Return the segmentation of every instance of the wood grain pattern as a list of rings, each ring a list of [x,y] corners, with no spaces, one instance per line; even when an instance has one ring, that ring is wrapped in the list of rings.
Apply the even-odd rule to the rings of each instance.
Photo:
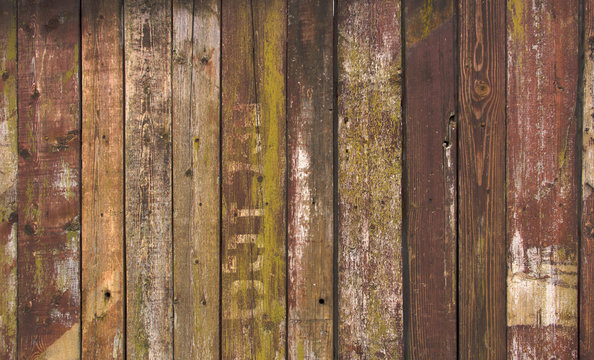
[[[219,157],[220,143],[219,123],[220,105],[219,97],[220,85],[220,14],[219,1],[211,0],[189,1],[176,0],[173,4],[173,113],[174,239],[174,266],[175,292],[174,296],[175,326],[175,358],[186,359],[219,359],[219,285],[220,249]]]
[[[289,359],[332,359],[333,355],[333,127],[333,25],[331,1],[309,0],[305,1],[291,0],[288,5],[288,67],[287,71],[288,169],[288,353]]]
[[[16,72],[17,30],[17,5],[16,0],[0,1],[0,283],[2,287],[0,294],[0,359],[13,360],[17,359],[17,332],[17,245],[16,239],[17,225],[17,208],[16,195],[18,158],[17,151],[17,76]]]
[[[286,3],[282,0],[248,1],[223,1],[222,14],[222,190],[222,320],[222,359],[276,359],[285,357],[286,331],[286,238],[286,164],[285,143],[286,131],[285,105]]]
[[[535,358],[548,358],[577,359],[577,300],[578,200],[576,143],[577,133],[576,107],[578,70],[578,0],[518,1],[508,2],[508,78],[507,181],[508,185],[507,202],[508,273],[507,290],[508,357],[512,359]]]
[[[82,297],[82,357],[92,359],[124,359],[124,269],[124,221],[123,130],[124,126],[123,91],[123,40],[121,10],[122,4],[121,0],[108,0],[104,1],[82,0],[82,7],[82,176]]]
[[[506,298],[505,225],[505,4],[503,0],[482,1],[476,0],[462,0],[459,4],[459,110],[458,154],[459,204],[459,265],[458,272],[459,324],[459,358],[464,359],[504,359],[506,351],[505,330],[506,323],[505,310]]]
[[[456,195],[457,185],[455,108],[456,104],[455,83],[456,43],[454,4],[453,0],[417,0],[407,2],[405,10],[406,48],[405,88],[406,140],[407,148],[405,161],[407,178],[405,193],[407,197],[406,228],[406,239],[408,255],[408,292],[404,294],[408,305],[404,313],[407,325],[407,356],[411,359],[457,359],[456,266],[457,237],[456,232]]]
[[[18,15],[18,183],[17,187],[18,205],[18,341],[19,359],[78,359],[80,355],[80,252],[79,248],[80,230],[79,178],[80,174],[80,108],[79,43],[80,39],[79,2],[72,0],[50,1],[34,1],[24,0],[19,2]]]
[[[171,2],[164,0],[129,0],[124,5],[125,42],[125,181],[127,296],[127,357],[133,359],[171,359],[173,354],[172,265],[172,239],[171,164],[172,154],[171,133],[172,111],[171,86]]]
[[[401,245],[402,213],[401,184],[402,179],[401,78],[401,50],[400,1],[355,1],[337,3],[338,101],[338,285],[338,358],[343,359],[398,359],[403,357]]]

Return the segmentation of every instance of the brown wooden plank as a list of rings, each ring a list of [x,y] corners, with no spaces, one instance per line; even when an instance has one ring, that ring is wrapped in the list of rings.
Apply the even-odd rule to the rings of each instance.
[[[402,177],[401,80],[401,50],[400,1],[371,1],[356,0],[337,3],[338,101],[338,243],[338,357],[347,359],[382,358],[403,358],[401,245],[402,215],[401,184]]]
[[[171,90],[171,2],[166,0],[131,0],[124,3],[125,39],[125,177],[127,304],[127,357],[133,359],[171,359],[173,354],[172,265],[172,240],[171,161],[172,155],[171,132],[172,111]]]
[[[508,187],[507,200],[508,276],[507,287],[508,357],[514,359],[530,357],[543,358],[577,359],[577,313],[578,187],[576,146],[577,130],[576,110],[578,69],[578,13],[579,5],[577,0],[551,0],[532,2],[513,0],[508,3],[508,43],[507,180]]]
[[[311,0],[290,0],[288,4],[287,122],[288,130],[288,265],[288,358],[293,359],[332,359],[333,353],[333,139],[333,1]]]
[[[76,359],[80,358],[80,278],[79,267],[80,207],[79,203],[80,147],[80,104],[79,47],[80,35],[79,2],[72,0],[50,1],[37,1],[21,0],[18,9],[18,153],[18,240],[18,336],[19,358]]]
[[[459,310],[459,355],[461,359],[505,359],[506,337],[505,296],[506,292],[505,229],[505,0],[488,1],[462,0],[459,4],[459,123],[458,141],[459,211],[459,266],[458,270]]]
[[[83,0],[82,5],[82,160],[82,275],[82,357],[92,359],[124,359],[124,233],[123,134],[124,121],[123,112],[123,40],[121,11],[122,1],[118,0],[95,1]]]
[[[285,357],[286,291],[285,281],[286,275],[286,232],[285,75],[286,3],[282,0],[244,1],[223,1],[222,12],[222,208],[222,359],[273,359]]]
[[[17,76],[16,72],[17,18],[17,0],[0,1],[0,283],[2,287],[0,294],[0,359],[13,360],[17,358],[16,334],[17,324],[17,275],[16,271],[17,263],[17,244],[16,240],[17,224],[16,186],[18,161],[17,152]]]
[[[406,2],[405,13],[406,68],[405,73],[406,157],[405,161],[407,178],[405,193],[407,197],[406,224],[406,241],[408,249],[408,291],[404,294],[408,305],[405,311],[407,337],[406,354],[411,359],[457,359],[456,298],[456,199],[457,179],[456,154],[455,89],[456,79],[454,71],[456,62],[455,44],[456,40],[454,4],[453,0],[414,0]]]
[[[175,358],[186,359],[219,359],[219,292],[220,242],[219,154],[220,148],[219,137],[220,43],[220,14],[219,1],[213,0],[190,1],[186,0],[175,0],[173,4],[173,128],[174,224],[175,334]]]
[[[579,326],[580,341],[579,352],[581,358],[594,358],[594,217],[594,89],[594,0],[586,0],[584,4],[584,36],[582,44],[584,48],[583,86],[582,133],[582,167],[581,230],[580,265],[579,269],[580,277],[580,293]]]

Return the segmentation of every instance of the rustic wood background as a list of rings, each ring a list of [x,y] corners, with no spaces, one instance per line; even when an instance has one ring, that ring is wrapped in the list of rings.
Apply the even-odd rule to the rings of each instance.
[[[594,359],[594,0],[0,0],[0,359],[432,359]]]

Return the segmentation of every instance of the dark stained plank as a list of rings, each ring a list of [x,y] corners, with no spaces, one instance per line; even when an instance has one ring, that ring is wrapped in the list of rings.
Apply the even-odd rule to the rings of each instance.
[[[172,111],[171,88],[171,2],[164,0],[131,0],[124,3],[125,39],[125,188],[126,234],[127,352],[128,359],[171,359],[173,355],[173,320],[172,297],[173,289],[172,270],[172,205],[171,196],[172,174],[172,154],[171,133]]]
[[[0,359],[15,360],[17,356],[16,336],[17,324],[17,244],[16,240],[17,226],[17,210],[16,195],[18,158],[17,153],[17,76],[16,72],[17,30],[17,0],[0,1],[0,283],[2,287],[0,294]]]
[[[338,333],[337,356],[342,359],[397,359],[403,357],[402,300],[402,256],[401,252],[402,210],[401,187],[402,178],[401,79],[402,68],[401,47],[400,0],[374,1],[353,0],[337,2],[338,102],[338,277]]]
[[[578,172],[576,148],[577,130],[576,107],[578,83],[578,0],[550,0],[535,2],[513,1],[508,2],[507,59],[508,76],[507,137],[507,235],[508,243],[507,340],[508,358],[539,358],[577,359],[578,341],[577,331],[578,201]]]
[[[459,358],[464,359],[505,359],[506,347],[506,330],[505,193],[505,18],[506,3],[502,0],[485,1],[473,0],[462,0],[459,4],[459,99],[458,149],[459,209],[458,293],[459,305]]]
[[[191,1],[187,0],[175,0],[173,4],[173,71],[172,89],[173,95],[173,173],[174,229],[175,331],[175,359],[219,359],[219,309],[220,225],[219,169],[220,57],[220,1],[212,0]]]
[[[287,122],[288,142],[288,354],[289,359],[332,359],[333,353],[333,129],[333,2],[324,0],[290,0],[288,4]]]
[[[123,95],[123,39],[121,11],[122,1],[118,0],[95,1],[82,0],[82,158],[82,221],[81,225],[82,271],[82,357],[90,359],[124,359],[124,322],[124,216],[123,133],[124,124]]]
[[[285,357],[286,331],[286,233],[285,74],[286,5],[284,0],[243,1],[224,1],[222,5],[222,224],[222,359],[276,359]]]
[[[456,101],[455,85],[457,80],[454,72],[456,61],[455,45],[456,41],[454,0],[427,1],[423,0],[413,0],[405,2],[405,93],[406,155],[405,164],[407,177],[406,186],[406,240],[408,255],[408,290],[405,294],[408,306],[404,313],[407,335],[406,354],[411,359],[457,359],[456,298],[456,225],[456,192],[457,186],[455,105]]]
[[[18,183],[17,187],[18,205],[18,333],[19,358],[76,359],[80,358],[80,252],[79,248],[80,230],[79,178],[80,174],[80,102],[79,47],[80,35],[79,2],[74,0],[46,1],[21,0],[18,9]]]

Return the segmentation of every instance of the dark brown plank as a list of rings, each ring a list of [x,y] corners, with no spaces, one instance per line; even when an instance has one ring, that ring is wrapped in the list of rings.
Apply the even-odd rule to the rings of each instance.
[[[290,0],[288,6],[288,67],[287,71],[288,167],[288,321],[288,357],[292,359],[332,359],[333,352],[333,228],[333,34],[332,1],[316,0]]]
[[[505,17],[506,3],[502,0],[485,1],[473,0],[462,0],[459,4],[459,127],[458,137],[459,217],[459,266],[458,270],[459,312],[459,358],[464,359],[504,359],[506,352],[506,307],[505,207]]]
[[[406,354],[411,359],[457,359],[456,300],[456,193],[457,187],[455,102],[456,104],[455,83],[456,44],[454,1],[450,0],[427,1],[423,0],[406,1],[405,14],[406,67],[405,72],[406,157],[405,162],[407,178],[405,193],[407,197],[406,224],[406,241],[408,249],[408,290],[405,296],[409,305],[404,314],[407,334]]]
[[[508,3],[508,43],[507,178],[507,234],[508,244],[507,341],[508,357],[515,359],[528,357],[539,358],[577,359],[578,341],[577,331],[578,199],[578,185],[576,144],[577,132],[576,107],[578,80],[578,0],[549,0],[529,3],[517,0]]]
[[[18,9],[18,141],[19,151],[17,195],[18,201],[18,331],[19,358],[78,359],[80,355],[80,253],[79,249],[80,227],[79,183],[80,169],[80,108],[79,43],[80,39],[79,2],[74,0],[46,1],[21,0]]]

